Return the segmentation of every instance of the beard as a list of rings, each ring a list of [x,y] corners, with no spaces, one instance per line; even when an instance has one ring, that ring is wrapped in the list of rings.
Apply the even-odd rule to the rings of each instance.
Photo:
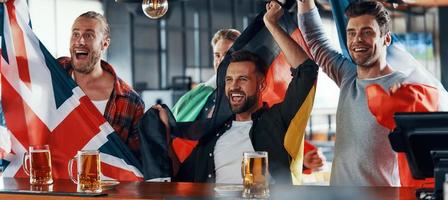
[[[258,100],[257,96],[256,95],[253,95],[248,97],[247,98],[242,106],[232,106],[229,99],[229,106],[230,106],[233,113],[235,114],[239,114],[245,112],[249,110],[256,104],[257,104]]]
[[[86,74],[88,74],[94,70],[96,63],[98,63],[99,62],[101,58],[101,54],[97,52],[90,52],[88,56],[87,63],[84,62],[80,63],[79,60],[76,59],[76,53],[71,53],[72,58],[71,62],[73,67],[73,70],[79,73]],[[72,59],[75,58],[76,60]]]

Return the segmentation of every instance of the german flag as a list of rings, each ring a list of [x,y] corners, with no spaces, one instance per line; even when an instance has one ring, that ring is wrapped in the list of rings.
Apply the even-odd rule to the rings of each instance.
[[[270,106],[283,101],[288,85],[292,78],[290,70],[291,66],[288,64],[284,55],[264,25],[263,18],[265,11],[262,11],[235,42],[218,68],[217,83],[217,103],[213,116],[214,124],[218,125],[221,124],[231,116],[228,100],[225,95],[225,84],[224,80],[229,62],[230,55],[235,51],[244,49],[255,53],[262,58],[268,63],[269,67],[266,78],[267,86],[262,95],[262,100]],[[290,168],[292,175],[294,184],[300,184],[301,180],[303,159],[303,150],[305,130],[311,111],[313,105],[316,88],[317,74],[316,77],[308,77],[300,89],[301,98],[297,100],[301,105],[294,117],[291,121],[284,139],[284,146],[291,157],[291,163]],[[302,35],[292,14],[285,12],[279,23],[282,28],[291,35],[294,40],[301,45],[311,58],[311,55],[303,40]]]
[[[269,67],[266,78],[267,87],[262,94],[262,101],[267,103],[270,106],[282,102],[289,84],[292,78],[290,69],[291,67],[287,62],[285,57],[267,29],[264,24],[263,17],[266,11],[261,11],[252,22],[242,33],[229,50],[218,68],[217,76],[216,103],[212,118],[208,121],[196,121],[188,124],[179,122],[172,126],[171,134],[186,139],[198,139],[198,137],[208,134],[214,134],[227,121],[233,116],[225,92],[225,77],[231,54],[236,51],[241,50],[246,50],[254,53],[263,58]],[[307,77],[303,77],[301,88],[294,88],[299,90],[300,96],[298,100],[300,106],[290,123],[284,138],[284,148],[289,153],[291,160],[290,168],[293,182],[295,184],[300,184],[302,172],[305,129],[312,109],[316,89],[317,73],[315,73],[311,76]],[[299,43],[311,58],[311,55],[306,47],[300,31],[297,26],[296,17],[292,14],[286,12],[279,21],[279,25],[298,43]],[[144,169],[145,179],[158,177],[155,174],[147,175],[146,172],[162,171],[160,177],[166,177],[166,173],[161,170]],[[151,166],[159,169],[161,165],[155,165],[153,161],[157,161],[157,158],[151,158],[149,163],[143,160],[143,167]],[[182,143],[175,143],[173,147],[176,153],[176,149],[185,149]],[[156,154],[154,153],[150,156],[164,156],[159,160],[167,161],[166,153]],[[158,141],[167,142],[162,136]],[[144,121],[149,122],[154,119],[147,119],[143,117]],[[145,146],[150,146],[142,144],[142,152],[144,152]],[[290,3],[283,7],[293,6]],[[164,134],[152,134],[151,135],[165,135]],[[163,169],[171,169],[169,166]],[[175,117],[171,117],[172,122]],[[144,127],[145,122],[141,122]]]

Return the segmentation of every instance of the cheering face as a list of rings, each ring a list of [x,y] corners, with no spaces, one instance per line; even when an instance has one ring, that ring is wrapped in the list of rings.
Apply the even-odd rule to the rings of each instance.
[[[354,17],[350,18],[347,27],[347,45],[349,49],[349,53],[356,64],[360,67],[368,68],[373,66],[381,60],[386,54],[386,49],[390,42],[390,34],[388,33],[381,37],[380,28],[374,16],[368,15],[360,15],[362,16]]]
[[[254,63],[249,61],[243,61],[239,62],[233,62],[229,64],[226,75],[225,80],[225,89],[226,95],[229,100],[229,103],[233,113],[238,114],[246,112],[251,112],[257,110],[258,101],[260,94],[260,78],[258,77],[255,69],[256,67]]]
[[[95,65],[99,65],[101,57],[102,52],[108,47],[109,43],[109,38],[104,36],[102,24],[97,20],[84,17],[80,17],[76,19],[72,27],[72,33],[70,43],[70,52],[72,60],[72,64],[74,68],[74,70],[80,73],[87,74],[94,70]]]
[[[233,41],[225,39],[221,39],[214,45],[213,50],[213,61],[215,73],[217,73],[217,70],[219,65],[223,59],[227,52],[233,44]]]

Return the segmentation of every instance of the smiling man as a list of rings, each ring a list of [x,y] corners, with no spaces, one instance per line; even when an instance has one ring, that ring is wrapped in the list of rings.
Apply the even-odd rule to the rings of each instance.
[[[110,41],[110,31],[109,26],[105,18],[101,14],[91,11],[79,15],[74,22],[72,26],[72,32],[70,42],[70,51],[71,57],[62,57],[58,59],[61,65],[79,86],[103,115],[123,141],[138,158],[139,156],[139,139],[136,125],[144,110],[144,104],[142,100],[132,88],[117,76],[112,66],[105,61],[101,60],[102,53],[109,47]]]
[[[289,85],[284,101],[269,108],[261,100],[261,94],[266,85],[265,80],[266,72],[268,67],[260,57],[248,51],[241,50],[232,53],[225,77],[225,93],[234,117],[228,121],[214,134],[207,134],[200,139],[198,144],[187,159],[182,163],[175,179],[177,181],[226,183],[242,184],[241,166],[242,153],[246,151],[267,151],[269,155],[269,171],[273,180],[278,183],[292,184],[291,173],[289,169],[290,158],[284,147],[283,142],[289,123],[295,115],[300,106],[300,86],[303,82],[303,77],[310,77],[313,81],[317,76],[317,65],[309,59],[302,50],[298,49],[297,58],[290,65],[294,66],[291,70],[293,78]],[[166,111],[160,106],[153,106],[159,110],[161,120],[167,125]]]
[[[361,1],[350,4],[347,8],[345,13],[348,18],[348,23],[346,33],[348,50],[353,61],[339,53],[330,43],[328,38],[325,34],[314,0],[298,0],[299,20],[299,26],[303,32],[306,41],[318,63],[326,74],[335,81],[340,88],[340,94],[337,112],[337,121],[335,151],[330,182],[331,185],[382,186],[400,186],[397,155],[391,148],[388,139],[389,130],[378,123],[368,107],[365,88],[372,84],[377,84],[386,90],[396,91],[396,84],[404,81],[406,75],[397,71],[393,71],[386,61],[386,51],[391,42],[390,24],[390,17],[388,12],[380,2],[374,1]]]

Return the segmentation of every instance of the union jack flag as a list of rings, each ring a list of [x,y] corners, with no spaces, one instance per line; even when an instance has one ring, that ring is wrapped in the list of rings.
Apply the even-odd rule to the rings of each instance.
[[[11,152],[1,162],[5,168],[2,177],[27,177],[22,168],[22,157],[30,145],[49,144],[51,152],[54,178],[68,178],[67,164],[70,159],[74,157],[78,150],[86,150],[99,149],[101,153],[102,172],[105,177],[113,179],[132,181],[143,179],[140,163],[117,135],[114,130],[84,93],[59,65],[32,31],[26,0],[10,0],[0,5],[1,60],[1,100],[5,121],[7,127],[10,131],[11,145]]]

